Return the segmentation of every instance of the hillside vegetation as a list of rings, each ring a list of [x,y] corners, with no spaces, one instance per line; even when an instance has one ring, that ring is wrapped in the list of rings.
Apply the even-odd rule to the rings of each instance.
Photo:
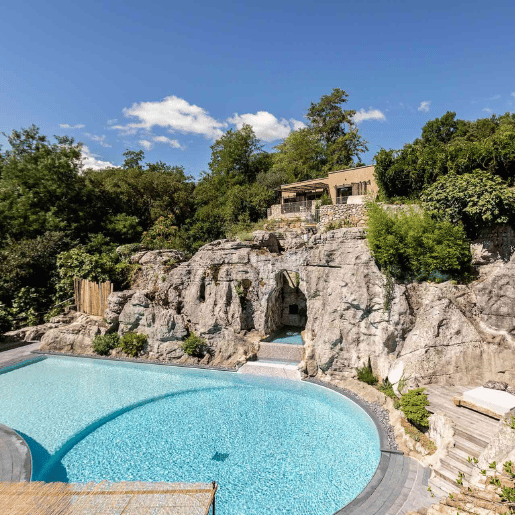
[[[344,91],[337,89],[310,106],[306,115],[309,125],[293,132],[271,152],[266,152],[250,126],[228,131],[212,144],[209,166],[196,183],[181,166],[146,161],[143,151],[125,151],[122,166],[97,170],[82,169],[81,144],[68,137],[47,138],[34,126],[7,134],[9,148],[0,150],[0,333],[24,325],[38,323],[59,311],[72,295],[73,276],[99,281],[112,280],[118,289],[127,285],[136,267],[127,260],[136,248],[175,248],[191,254],[204,244],[240,230],[249,230],[256,221],[266,217],[266,209],[277,200],[275,190],[280,184],[324,176],[330,170],[361,165],[360,156],[367,148],[352,119],[355,111],[342,109],[348,98]],[[462,276],[469,266],[468,238],[474,237],[483,226],[513,222],[514,198],[511,191],[515,170],[515,115],[508,114],[470,122],[455,119],[454,113],[447,113],[441,118],[427,123],[421,137],[398,151],[382,149],[376,156],[376,174],[383,201],[409,200],[423,205],[429,213],[410,223],[409,214],[399,215],[395,231],[391,216],[376,210],[376,225],[371,227],[371,248],[379,265],[393,276],[407,280]],[[431,262],[430,255],[445,257],[447,265]]]

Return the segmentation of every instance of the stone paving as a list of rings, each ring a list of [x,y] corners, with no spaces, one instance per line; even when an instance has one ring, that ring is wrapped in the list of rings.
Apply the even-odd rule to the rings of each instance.
[[[376,474],[360,495],[335,515],[405,515],[410,511],[430,506],[436,502],[427,490],[430,471],[415,460],[398,453],[390,453],[382,452],[381,460]]]
[[[32,470],[32,460],[29,448],[23,438],[10,428],[4,425],[0,424],[0,481],[18,482],[21,481],[30,481]]]
[[[327,387],[348,397],[366,411],[375,423],[380,438],[381,458],[375,474],[365,489],[350,503],[338,511],[335,515],[406,515],[409,511],[430,506],[436,502],[427,489],[430,475],[430,469],[422,466],[419,462],[409,457],[404,456],[402,452],[396,450],[396,445],[388,436],[387,421],[380,419],[369,404],[354,394],[327,383],[312,379],[308,382]]]
[[[27,358],[35,356],[31,352],[38,349],[42,342],[35,342],[27,345],[20,346],[9,350],[2,351],[1,345],[0,348],[0,367],[6,366],[17,362]]]

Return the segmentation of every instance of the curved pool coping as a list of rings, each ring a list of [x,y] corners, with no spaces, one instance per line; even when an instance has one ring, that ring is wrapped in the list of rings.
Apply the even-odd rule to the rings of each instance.
[[[369,404],[357,395],[352,392],[348,391],[326,382],[311,378],[309,378],[302,381],[321,386],[331,390],[347,398],[355,403],[364,410],[374,423],[380,439],[380,461],[373,476],[365,487],[354,499],[337,511],[334,515],[344,515],[353,512],[354,508],[359,506],[374,494],[383,480],[387,472],[395,474],[399,464],[390,459],[391,454],[404,456],[403,452],[395,449],[391,449],[388,440],[385,428],[383,424],[374,412],[370,409]],[[399,496],[402,493],[399,487]]]
[[[370,408],[368,403],[352,392],[343,389],[329,383],[312,378],[306,378],[303,382],[314,384],[331,390],[347,398],[364,410],[374,423],[379,436],[380,444],[380,461],[373,476],[365,487],[354,499],[337,511],[334,515],[344,515],[351,512],[369,498],[378,488],[387,473],[395,473],[393,461],[389,459],[391,454],[404,455],[401,451],[390,448],[385,428],[382,422]],[[5,433],[6,442],[11,442],[4,452],[0,453],[0,465],[11,462],[10,467],[12,471],[16,470],[20,479],[3,479],[0,474],[0,480],[11,481],[30,481],[32,470],[32,459],[28,445],[22,437],[13,430],[0,424],[0,443],[4,443],[2,439]],[[16,368],[22,367],[44,359],[46,355],[52,356],[75,357],[110,361],[171,366],[178,366],[186,368],[190,368],[237,372],[236,370],[222,367],[195,366],[184,364],[166,363],[150,360],[81,355],[67,353],[35,351],[36,358],[25,358],[0,366],[0,373]],[[20,446],[26,449],[25,457],[20,451]],[[13,447],[19,451],[13,454],[10,452]]]
[[[0,481],[5,482],[27,482],[31,480],[32,470],[32,457],[29,446],[23,438],[14,430],[0,423]]]

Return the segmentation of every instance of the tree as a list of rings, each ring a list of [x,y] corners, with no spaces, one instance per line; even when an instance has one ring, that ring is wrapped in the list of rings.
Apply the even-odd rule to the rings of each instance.
[[[348,93],[336,87],[330,95],[323,95],[318,103],[311,103],[306,115],[309,122],[308,126],[291,132],[280,144],[275,147],[277,151],[273,156],[273,166],[272,171],[275,178],[281,178],[282,183],[296,182],[325,176],[328,172],[352,166],[361,165],[360,154],[368,150],[366,143],[362,138],[353,120],[355,110],[343,110],[342,105],[347,102]]]
[[[12,132],[7,138],[12,149],[3,153],[1,160],[0,195],[0,234],[4,237],[10,236],[16,239],[39,236],[47,231],[68,230],[81,224],[82,219],[79,207],[82,203],[80,199],[84,194],[79,177],[81,162],[81,144],[75,144],[72,138],[55,136],[56,143],[50,144],[45,136],[40,134],[38,128],[32,124],[30,128]]]
[[[432,184],[442,176],[452,173],[459,175],[471,173],[478,169],[487,171],[493,175],[498,175],[509,184],[513,186],[515,179],[515,114],[507,113],[501,116],[494,115],[489,118],[479,119],[473,122],[455,119],[455,112],[447,112],[442,117],[429,121],[422,129],[421,137],[406,145],[400,150],[389,150],[381,149],[375,156],[375,176],[382,197],[388,199],[399,197],[418,198],[425,187]]]
[[[266,176],[272,164],[270,155],[263,151],[263,147],[249,125],[244,125],[241,129],[228,131],[211,146],[212,152],[211,160],[209,164],[210,172],[203,175],[195,190],[195,201],[196,209],[193,225],[189,233],[195,248],[206,242],[225,236],[233,225],[243,221],[254,222],[266,216],[266,209],[274,200],[276,193],[265,186]]]
[[[281,183],[277,185],[301,181],[321,177],[325,175],[325,168],[327,163],[327,159],[323,143],[311,128],[303,128],[292,132],[278,145],[274,148],[278,151],[273,154],[273,162],[272,173],[277,174],[281,174]]]
[[[484,171],[477,170],[472,173],[457,175],[453,173],[443,177],[433,184],[427,187],[422,193],[421,198],[427,210],[435,214],[439,218],[455,223],[462,222],[470,238],[476,238],[481,228],[496,224],[505,224],[514,220],[515,212],[515,194],[509,190],[505,182],[499,177]]]
[[[341,106],[347,102],[348,94],[343,90],[335,88],[330,95],[323,95],[318,103],[311,103],[306,116],[310,122],[310,128],[323,144],[326,162],[325,167],[326,171],[332,171],[351,166],[354,159],[364,152],[368,150],[366,143],[359,134],[353,119],[356,110],[343,110]]]
[[[124,162],[122,166],[125,169],[137,169],[142,170],[141,162],[143,161],[144,157],[144,151],[142,150],[136,151],[132,151],[128,149],[122,154],[125,158]]]
[[[96,215],[99,219],[102,231],[111,232],[118,227],[118,237],[114,231],[115,241],[124,242],[130,241],[130,225],[134,231],[133,241],[139,238],[138,225],[144,230],[148,230],[158,218],[171,214],[175,216],[176,225],[180,227],[190,219],[193,213],[193,192],[195,187],[192,177],[186,175],[182,166],[169,166],[162,162],[142,164],[143,152],[139,151],[137,162],[132,158],[127,161],[133,164],[133,168],[110,168],[98,171],[86,171],[84,175],[88,188],[95,191]],[[126,217],[122,225],[120,218],[122,214]],[[117,216],[118,223],[114,223]]]

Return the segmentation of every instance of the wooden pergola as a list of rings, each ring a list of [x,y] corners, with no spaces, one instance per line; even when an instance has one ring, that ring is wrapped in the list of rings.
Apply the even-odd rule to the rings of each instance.
[[[138,515],[202,515],[215,514],[215,496],[217,488],[216,483],[204,483],[122,482],[115,483],[105,481],[98,483],[88,483],[80,484],[68,483],[20,482],[0,482],[0,503],[2,515],[34,515],[38,514],[53,515]]]

